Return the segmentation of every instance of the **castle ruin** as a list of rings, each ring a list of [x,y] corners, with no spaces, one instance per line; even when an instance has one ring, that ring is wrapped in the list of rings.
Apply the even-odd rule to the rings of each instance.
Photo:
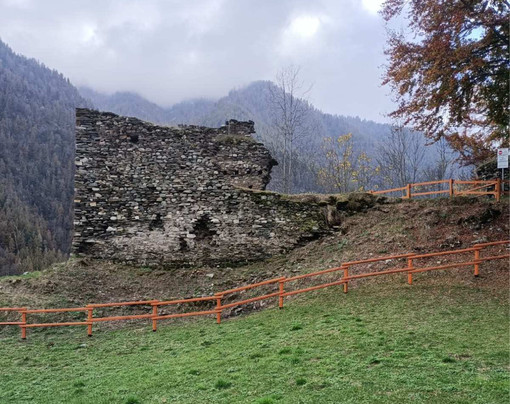
[[[140,120],[87,109],[76,109],[76,157],[74,227],[73,252],[78,255],[148,266],[176,266],[200,264],[229,264],[261,259],[286,251],[329,231],[326,209],[318,204],[294,201],[281,195],[264,191],[270,179],[271,167],[276,164],[267,149],[253,139],[254,123],[231,120],[219,128],[193,126],[167,127],[157,126]]]

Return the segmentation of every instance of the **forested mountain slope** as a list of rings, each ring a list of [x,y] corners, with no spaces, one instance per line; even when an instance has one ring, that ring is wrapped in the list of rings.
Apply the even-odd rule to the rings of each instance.
[[[97,110],[104,111],[108,111],[125,116],[132,116],[152,123],[175,125],[182,123],[189,123],[202,124],[205,116],[213,110],[216,102],[214,101],[202,99],[182,102],[174,105],[170,108],[164,108],[147,100],[138,94],[130,92],[117,92],[111,95],[102,94],[87,87],[79,87],[78,89],[81,95],[92,103]]]
[[[72,199],[73,195],[75,107],[89,105],[63,75],[31,59],[15,54],[7,45],[0,41],[0,274],[15,273],[22,271],[36,269],[64,254],[69,253],[72,224]]]

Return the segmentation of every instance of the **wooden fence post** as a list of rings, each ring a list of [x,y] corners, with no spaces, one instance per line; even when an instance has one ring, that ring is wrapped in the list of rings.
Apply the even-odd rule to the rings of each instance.
[[[453,198],[454,196],[454,179],[450,179],[449,182],[449,194],[450,198]]]
[[[93,307],[87,306],[86,305],[87,311],[87,320],[88,324],[87,327],[87,333],[88,337],[92,337],[92,329],[93,325],[92,321],[93,317]]]
[[[479,276],[479,262],[476,262],[479,260],[480,256],[480,250],[479,248],[474,250],[474,262],[475,260],[474,267],[474,276],[477,277]]]
[[[284,295],[283,297],[284,289],[284,280],[280,280],[279,283],[279,309],[282,309],[284,304]]]
[[[153,332],[156,332],[157,330],[157,321],[156,317],[158,316],[158,307],[157,303],[159,302],[156,302],[152,303],[152,328]]]
[[[26,308],[24,308],[21,312],[21,320],[22,324],[20,325],[21,329],[21,338],[22,340],[26,340],[26,331],[27,317]]]
[[[411,184],[407,184],[406,189],[407,194],[405,198],[407,199],[411,199]]]
[[[344,269],[344,278],[348,278],[349,274],[349,268],[347,265]],[[344,293],[347,293],[348,291],[348,281],[346,281],[343,286],[344,286],[343,289]]]
[[[408,266],[409,270],[411,270],[407,273],[408,277],[408,284],[411,285],[412,285],[413,279],[412,273],[410,271],[413,270],[413,259],[414,258],[410,257],[408,259]]]
[[[501,179],[499,178],[496,179],[495,190],[495,197],[497,202],[499,202],[501,197],[501,188],[502,190],[501,183]]]
[[[217,324],[220,324],[221,322],[221,308],[222,304],[221,303],[223,295],[216,295],[216,316]]]

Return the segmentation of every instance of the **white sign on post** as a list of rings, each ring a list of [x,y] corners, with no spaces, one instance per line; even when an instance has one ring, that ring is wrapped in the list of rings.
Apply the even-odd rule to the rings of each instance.
[[[508,168],[509,166],[508,155],[509,157],[509,149],[507,148],[501,148],[497,150],[497,168],[500,169]]]

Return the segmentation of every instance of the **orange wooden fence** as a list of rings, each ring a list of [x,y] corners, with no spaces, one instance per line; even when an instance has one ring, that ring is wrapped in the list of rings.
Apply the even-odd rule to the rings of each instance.
[[[496,255],[481,256],[482,251],[495,247],[510,244],[510,240],[476,244],[469,248],[423,254],[410,253],[345,262],[336,267],[291,277],[280,277],[220,292],[212,296],[164,301],[153,300],[97,304],[90,304],[83,307],[51,309],[29,309],[25,307],[5,308],[0,308],[0,313],[17,313],[19,318],[14,321],[0,322],[0,326],[18,326],[21,330],[21,338],[26,339],[28,328],[35,328],[65,326],[86,326],[88,336],[92,336],[93,324],[103,322],[146,319],[152,321],[152,330],[157,331],[158,321],[173,318],[193,316],[214,315],[218,325],[221,321],[222,312],[230,308],[262,300],[277,298],[278,306],[282,308],[286,297],[334,286],[343,285],[343,291],[347,294],[349,282],[359,279],[370,277],[402,273],[407,275],[407,282],[411,285],[413,281],[413,275],[422,272],[449,269],[463,267],[473,267],[474,276],[479,276],[480,264],[487,261],[505,259],[510,258],[510,254],[499,251]],[[84,318],[80,321],[29,323],[28,315],[47,313],[66,313],[84,313]],[[143,306],[149,309],[148,314],[97,317],[93,315],[100,309],[116,308],[124,306]],[[206,302],[215,305],[208,310],[194,311],[188,311],[180,313],[162,314],[158,309],[168,306],[197,305]],[[334,273],[339,273],[339,279],[304,288],[288,290],[296,281],[315,278]],[[242,300],[236,300],[226,303],[228,297],[234,298],[248,290],[256,290],[262,287],[274,287],[275,291]],[[353,270],[367,264],[372,264],[378,262],[388,263],[392,261],[396,263],[394,268],[371,272],[362,272]],[[427,266],[427,259],[452,256],[459,255],[464,259],[439,265]]]
[[[510,184],[508,180],[495,179],[493,180],[469,180],[469,181],[449,179],[444,180],[408,184],[405,186],[386,190],[374,191],[369,192],[373,194],[377,194],[400,193],[404,199],[412,199],[412,197],[447,194],[451,197],[458,196],[472,195],[476,196],[489,195],[493,196],[498,202],[503,194],[508,196],[509,192],[505,190],[505,184]]]

